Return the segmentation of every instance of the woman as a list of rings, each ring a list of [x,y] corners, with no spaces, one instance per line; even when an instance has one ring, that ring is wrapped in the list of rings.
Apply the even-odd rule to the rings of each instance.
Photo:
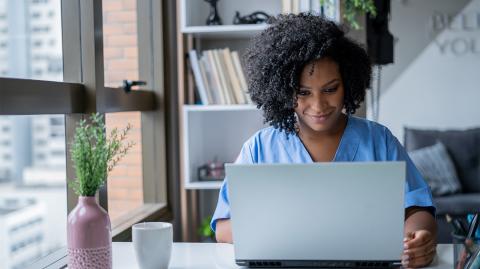
[[[363,101],[371,80],[371,64],[364,49],[354,42],[344,36],[344,32],[335,24],[321,17],[310,14],[290,15],[279,15],[272,22],[270,27],[253,39],[246,53],[246,62],[250,97],[263,110],[265,119],[272,126],[261,130],[245,142],[236,163],[300,163],[342,161],[405,161],[407,165],[407,174],[405,194],[405,228],[404,251],[401,258],[404,267],[421,267],[429,264],[435,255],[436,237],[435,209],[433,205],[430,190],[413,164],[402,146],[386,127],[374,122],[351,116]],[[221,188],[217,206],[211,225],[219,242],[232,242],[228,193],[228,182],[226,178]]]

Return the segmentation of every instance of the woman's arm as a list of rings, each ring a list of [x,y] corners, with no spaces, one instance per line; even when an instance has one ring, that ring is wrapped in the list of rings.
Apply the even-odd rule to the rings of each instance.
[[[406,209],[406,215],[404,234],[405,232],[404,252],[402,258],[403,267],[413,268],[425,266],[431,263],[435,255],[436,247],[437,227],[435,219],[430,212],[420,207],[411,207]]]
[[[231,223],[230,219],[219,219],[216,224],[216,239],[218,243],[233,243],[232,236],[231,227]]]

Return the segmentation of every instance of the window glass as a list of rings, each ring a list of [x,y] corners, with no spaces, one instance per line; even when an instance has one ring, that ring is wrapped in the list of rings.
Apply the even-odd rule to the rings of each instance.
[[[54,0],[42,1],[34,0],[16,1],[0,0],[0,77],[4,77],[34,79],[54,81],[63,81],[62,37],[61,28],[61,9],[60,0]]]
[[[1,268],[11,269],[22,268],[33,261],[61,248],[66,246],[66,220],[67,216],[66,177],[65,132],[64,115],[40,115],[38,116],[0,116],[0,252]]]
[[[137,13],[136,0],[126,0],[122,1],[112,0],[106,0],[102,1],[103,15],[104,61],[105,86],[110,87],[117,87],[121,86],[124,79],[133,80],[138,80],[139,76],[138,59],[137,28]],[[135,145],[127,156],[117,166],[110,174],[108,180],[108,198],[109,212],[112,222],[116,222],[118,218],[143,204],[143,186],[141,140],[141,112],[124,112],[122,113],[110,113],[106,115],[106,123],[108,131],[116,127],[120,129],[125,127],[129,123],[133,126],[128,140],[134,141]]]
[[[106,115],[106,125],[108,134],[114,128],[123,129],[130,123],[132,128],[127,137],[127,141],[132,141],[136,144],[130,149],[128,154],[124,157],[110,173],[108,179],[108,200],[109,214],[113,224],[123,215],[143,205],[143,184],[142,161],[142,151],[141,130],[140,126],[141,116],[141,112],[123,112],[121,113],[111,113]]]
[[[110,87],[118,87],[122,85],[122,81],[126,79],[131,80],[138,80],[139,75],[138,62],[137,27],[137,19],[136,0],[126,0],[122,1],[114,0],[104,0],[102,5],[103,11],[103,28],[104,50],[104,64],[105,86]]]

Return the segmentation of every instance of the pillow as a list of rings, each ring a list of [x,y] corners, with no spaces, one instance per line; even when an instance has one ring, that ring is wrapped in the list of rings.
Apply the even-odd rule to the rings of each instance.
[[[454,166],[444,144],[440,142],[438,142],[431,146],[422,148],[409,152],[409,155],[413,162],[429,185],[434,196],[438,196],[456,193],[461,191],[461,186]]]
[[[468,129],[433,130],[421,129],[405,128],[404,145],[408,152],[425,147],[434,145],[438,141],[442,142],[445,146],[454,165],[462,188],[462,193],[480,193],[480,128]]]

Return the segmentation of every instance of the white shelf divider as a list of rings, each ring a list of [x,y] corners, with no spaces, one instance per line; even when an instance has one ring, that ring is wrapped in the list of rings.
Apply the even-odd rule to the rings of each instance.
[[[253,105],[242,105],[238,104],[240,105],[184,105],[184,110],[189,112],[190,111],[243,111],[248,110],[246,111],[253,110],[259,110]]]
[[[252,24],[250,25],[229,25],[207,26],[189,26],[182,28],[182,32],[188,34],[194,34],[195,37],[212,38],[246,38],[251,37],[260,32],[268,27],[268,24]]]
[[[200,181],[196,182],[186,182],[185,184],[185,188],[188,189],[194,190],[195,189],[199,190],[200,189],[220,189],[222,184],[222,181]]]

